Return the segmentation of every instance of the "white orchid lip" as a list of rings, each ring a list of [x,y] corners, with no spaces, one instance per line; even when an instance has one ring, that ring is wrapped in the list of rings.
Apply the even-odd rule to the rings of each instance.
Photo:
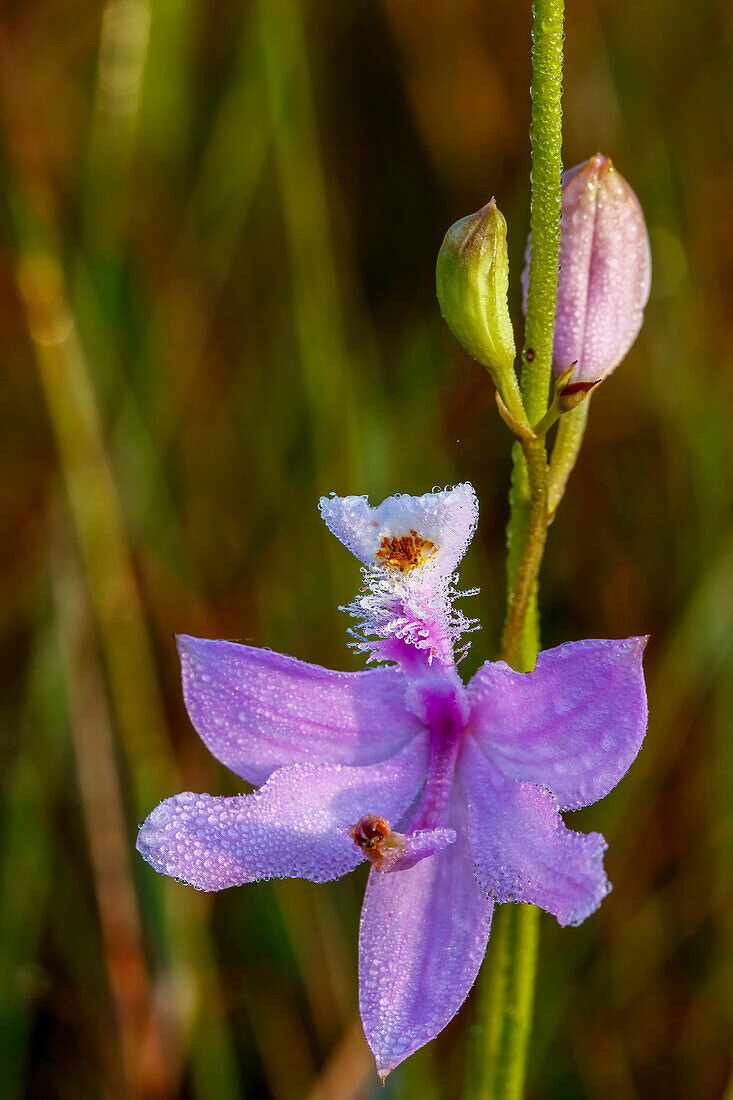
[[[321,497],[320,510],[325,522],[334,535],[367,566],[387,566],[394,575],[414,574],[417,566],[427,567],[447,576],[454,572],[474,533],[478,517],[478,503],[472,486],[466,482],[453,487],[417,496],[397,494],[386,499],[377,506],[370,505],[367,496]]]
[[[468,482],[418,496],[396,494],[373,507],[366,496],[322,497],[320,503],[321,514],[330,531],[364,564],[362,590],[347,608],[358,623],[351,631],[355,639],[351,646],[369,654],[369,660],[397,661],[406,648],[423,652],[430,663],[435,660],[452,667],[468,647],[455,648],[458,639],[478,625],[454,607],[455,599],[475,592],[458,592],[455,573],[475,530],[478,518],[478,502],[473,488]]]

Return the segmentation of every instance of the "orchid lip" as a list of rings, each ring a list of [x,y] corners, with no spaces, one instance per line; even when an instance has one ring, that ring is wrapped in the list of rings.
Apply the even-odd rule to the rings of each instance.
[[[414,664],[416,651],[450,669],[468,648],[465,643],[457,645],[459,638],[477,626],[453,605],[458,596],[455,570],[475,530],[478,515],[475,493],[470,485],[464,484],[416,497],[396,495],[373,507],[365,497],[323,497],[320,504],[322,515],[330,530],[363,562],[363,586],[358,596],[346,609],[357,619],[352,647],[368,654],[368,661],[396,661],[402,669]]]

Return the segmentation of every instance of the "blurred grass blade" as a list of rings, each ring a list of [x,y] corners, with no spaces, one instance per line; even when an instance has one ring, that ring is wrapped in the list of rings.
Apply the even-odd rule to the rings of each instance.
[[[348,1028],[333,1051],[323,1069],[307,1093],[306,1100],[362,1100],[375,1075],[374,1059],[365,1042],[361,1020],[357,1017]]]
[[[105,299],[107,307],[114,305],[118,311],[122,252],[129,211],[130,172],[135,145],[151,23],[151,4],[146,0],[107,0],[102,11],[97,75],[80,197],[79,241],[82,252],[90,253],[102,264],[107,275]]]
[[[165,740],[163,715],[151,646],[127,542],[122,514],[107,453],[92,384],[69,304],[53,226],[49,220],[51,202],[41,182],[28,179],[13,193],[14,226],[18,250],[17,279],[42,385],[58,447],[61,471],[82,556],[120,735],[127,760],[136,815],[139,821],[162,796],[179,786],[178,770]],[[160,990],[164,995],[164,1008],[180,1038],[179,1057],[170,1059],[169,1074],[174,1081],[186,1062],[191,1033],[207,990],[207,1030],[216,1029],[223,1059],[230,1052],[211,963],[212,953],[205,927],[205,903],[156,878],[150,892],[162,908],[168,970]],[[233,1056],[228,1056],[231,1096],[238,1094]]]
[[[43,583],[39,587],[36,609],[38,622],[28,666],[23,723],[19,732],[19,748],[4,772],[2,783],[2,816],[0,820],[0,897],[0,1049],[2,1053],[2,1093],[4,1100],[18,1100],[25,1095],[35,1001],[42,995],[48,979],[39,961],[39,948],[43,925],[49,915],[56,851],[55,804],[64,780],[67,739],[63,720],[64,700],[63,678],[57,639],[46,623],[48,612]]]
[[[329,194],[320,152],[303,23],[303,5],[297,0],[258,0],[260,35],[272,131],[285,226],[289,244],[293,311],[311,426],[311,440],[317,466],[316,489],[320,492],[330,492],[336,484],[358,484],[362,451],[349,364],[351,359],[344,335],[345,303],[339,290],[340,276],[329,212]]]
[[[185,204],[181,224],[166,267],[166,277],[156,297],[140,353],[138,373],[146,375],[153,371],[158,378],[158,399],[155,412],[157,446],[165,451],[178,427],[214,323],[217,301],[242,244],[241,235],[262,175],[268,144],[261,75],[250,19],[244,19],[234,60],[221,94]]]
[[[141,924],[132,876],[129,830],[125,822],[122,792],[115,757],[115,745],[102,674],[95,649],[93,625],[80,569],[67,536],[57,519],[51,534],[51,568],[60,639],[64,662],[72,732],[82,806],[104,945],[109,984],[115,1007],[125,1094],[155,1098],[170,1095],[167,1068],[170,1062],[143,952]]]

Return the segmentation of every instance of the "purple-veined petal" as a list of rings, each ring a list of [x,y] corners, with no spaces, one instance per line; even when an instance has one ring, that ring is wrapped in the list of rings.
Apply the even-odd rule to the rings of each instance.
[[[235,797],[215,797],[187,792],[166,800],[151,813],[139,832],[137,848],[154,869],[206,890],[215,890],[269,877],[302,877],[317,881],[330,880],[352,870],[363,857],[349,835],[349,826],[367,813],[376,812],[396,823],[416,797],[424,780],[427,764],[427,735],[421,735],[391,760],[364,767],[297,764],[277,770],[262,788],[252,794]]]
[[[459,760],[459,771],[468,799],[469,839],[478,881],[496,902],[521,901],[533,903],[555,915],[561,925],[580,923],[596,909],[610,888],[603,867],[604,838],[598,833],[582,834],[567,829],[560,815],[557,801],[548,790],[531,783],[510,780],[492,765],[469,734],[463,743]]]
[[[352,673],[331,671],[272,651],[225,641],[198,639],[180,634],[177,639],[181,660],[184,697],[191,721],[207,747],[222,763],[251,783],[262,784],[275,769],[290,764],[307,762],[364,766],[389,758],[420,732],[422,725],[403,703],[408,680],[395,668],[380,668]]]
[[[563,810],[587,805],[606,795],[626,772],[639,751],[647,724],[647,705],[642,666],[645,638],[633,638],[622,641],[589,640],[572,643],[539,654],[534,672],[516,673],[503,662],[483,664],[468,686],[471,709],[469,725],[483,750],[506,776],[547,786],[557,798]]]
[[[473,984],[485,952],[494,904],[475,882],[473,863],[466,841],[464,810],[455,798],[450,821],[459,838],[445,850],[400,873],[386,874],[371,870],[362,913],[359,943],[360,1009],[366,1037],[374,1056],[382,1079],[402,1061],[437,1035],[457,1012]]]
[[[465,483],[449,489],[429,493],[419,497],[398,494],[388,498],[376,507],[370,505],[366,496],[322,497],[320,503],[321,515],[332,533],[366,565],[373,565],[383,539],[399,538],[414,533],[433,544],[435,552],[426,558],[421,570],[450,575],[456,568],[474,533],[478,518],[478,503],[472,485]]]

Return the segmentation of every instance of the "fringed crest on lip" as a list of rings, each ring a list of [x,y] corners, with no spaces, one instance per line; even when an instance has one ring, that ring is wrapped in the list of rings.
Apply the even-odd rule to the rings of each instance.
[[[464,654],[467,646],[456,655],[455,648],[460,636],[477,628],[477,624],[455,608],[454,601],[460,596],[474,593],[457,591],[454,572],[475,530],[479,512],[473,487],[467,483],[419,497],[395,495],[373,508],[365,497],[321,498],[321,513],[330,530],[364,563],[362,590],[346,609],[359,621],[351,631],[355,638],[354,649],[368,653],[370,660],[399,660],[406,647],[423,652],[430,663],[434,658],[449,666]]]
[[[423,652],[430,663],[437,658],[442,664],[452,665],[462,658],[469,647],[467,643],[456,649],[460,636],[478,629],[478,621],[469,618],[453,604],[458,597],[474,595],[478,590],[458,591],[452,578],[433,574],[429,581],[391,573],[384,568],[372,567],[362,569],[363,584],[360,592],[352,602],[343,608],[357,620],[357,625],[348,631],[354,636],[353,648],[368,655],[368,660],[400,661],[400,654],[406,647]]]

